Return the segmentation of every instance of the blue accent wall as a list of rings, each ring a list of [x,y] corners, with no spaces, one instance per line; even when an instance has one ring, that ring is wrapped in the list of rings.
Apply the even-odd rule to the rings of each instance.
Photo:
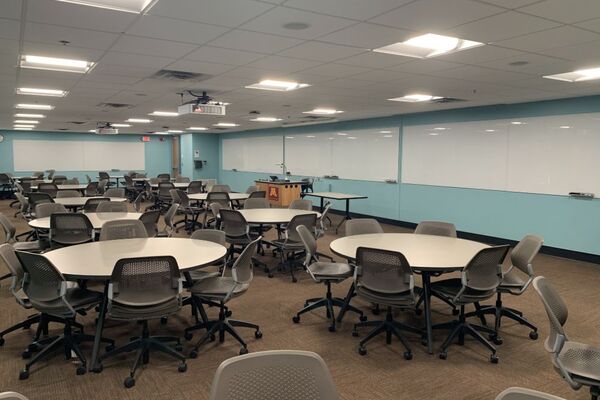
[[[400,184],[347,180],[329,180],[321,179],[315,183],[315,191],[329,191],[369,195],[368,200],[356,200],[351,202],[351,211],[359,213],[415,223],[425,219],[451,221],[462,231],[517,240],[527,233],[535,233],[543,236],[547,246],[600,255],[600,199],[582,200],[561,196],[421,185]],[[297,134],[334,130],[342,130],[396,126],[400,128],[400,147],[403,126],[525,117],[595,112],[600,112],[600,95],[577,98],[528,103],[488,106],[420,113],[292,128],[277,128],[222,134],[219,141],[219,157],[221,153],[220,144],[224,138],[272,135]],[[255,179],[268,177],[264,174],[223,170],[221,164],[218,176],[219,182],[228,184],[235,190],[245,190]],[[337,209],[343,209],[343,202],[333,205]]]
[[[180,135],[181,157],[181,175],[188,177],[194,180],[211,179],[218,179],[219,170],[220,168],[219,135],[207,133],[192,133]],[[203,161],[203,168],[195,168],[194,161],[199,160]],[[195,150],[199,151],[200,157],[195,159],[194,154]]]
[[[26,140],[42,140],[65,141],[73,140],[84,141],[96,141],[115,142],[115,144],[126,142],[140,142],[141,135],[116,135],[112,136],[106,135],[101,136],[88,133],[28,132],[20,131],[1,131],[0,134],[4,136],[4,140],[0,145],[0,172],[7,172],[17,175],[29,175],[34,171],[14,171],[13,166],[13,140],[17,139]],[[150,177],[158,175],[160,173],[170,173],[171,169],[172,145],[172,140],[168,137],[151,136],[150,142],[144,142],[145,152],[145,171]],[[77,177],[81,183],[86,182],[85,174],[88,174],[93,179],[97,180],[97,171],[55,171],[59,175],[65,175],[70,178]],[[48,166],[49,170],[53,166]]]

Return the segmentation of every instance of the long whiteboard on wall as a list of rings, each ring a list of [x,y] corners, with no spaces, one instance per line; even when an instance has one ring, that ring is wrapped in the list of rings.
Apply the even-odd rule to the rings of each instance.
[[[268,173],[282,173],[281,165],[283,162],[283,140],[281,136],[276,136],[250,137],[244,138],[224,139],[222,142],[222,161],[223,169],[229,170]]]
[[[285,162],[288,170],[294,175],[317,176],[334,175],[342,179],[377,181],[398,180],[399,134],[399,128],[378,128],[370,129],[335,131],[304,134],[285,135]]]
[[[54,169],[58,171],[94,171],[115,169],[128,170],[145,170],[145,158],[144,143],[138,142],[92,141],[62,140],[58,141],[44,140],[13,140],[13,165],[14,171],[43,171],[49,169]]]
[[[402,150],[402,183],[472,188],[559,195],[566,195],[570,192],[590,192],[600,196],[600,183],[597,158],[600,153],[600,113],[567,115],[443,124],[410,126],[404,128]]]

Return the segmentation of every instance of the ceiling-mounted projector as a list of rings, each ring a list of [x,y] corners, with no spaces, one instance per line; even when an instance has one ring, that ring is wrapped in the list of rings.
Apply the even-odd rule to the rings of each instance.
[[[216,101],[203,90],[202,95],[198,95],[189,90],[186,92],[195,98],[195,99],[182,104],[178,107],[178,114],[181,115],[188,114],[209,115],[226,116],[226,105]],[[183,97],[184,93],[180,93],[183,102]]]
[[[100,135],[114,135],[118,134],[118,129],[112,127],[111,123],[107,122],[98,122],[95,130],[94,133]]]

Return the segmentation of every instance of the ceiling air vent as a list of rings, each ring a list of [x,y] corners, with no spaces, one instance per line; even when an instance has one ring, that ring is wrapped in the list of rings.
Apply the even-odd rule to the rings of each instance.
[[[431,100],[431,103],[445,103],[462,102],[466,101],[465,99],[461,99],[448,97],[442,97],[442,98]]]
[[[153,79],[175,81],[202,81],[207,79],[212,78],[212,75],[184,71],[170,70],[164,69],[160,70],[153,75],[148,78]]]
[[[96,106],[98,107],[116,109],[123,109],[127,108],[130,109],[134,107],[133,105],[120,103],[100,103]]]

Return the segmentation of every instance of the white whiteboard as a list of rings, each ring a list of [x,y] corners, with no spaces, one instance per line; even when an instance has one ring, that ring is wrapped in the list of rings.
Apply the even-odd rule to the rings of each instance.
[[[292,134],[285,136],[285,162],[288,170],[294,175],[303,175],[314,176],[335,175],[342,179],[377,181],[392,180],[398,180],[399,134],[398,128],[374,128],[368,129],[321,132],[306,134]]]
[[[429,125],[405,126],[403,133],[402,170],[402,182],[407,183],[560,195],[567,195],[572,191],[600,194],[600,181],[597,170],[597,156],[600,152],[600,113],[588,113],[541,117]]]
[[[262,137],[253,137],[229,139],[222,140],[222,165],[224,170],[232,170],[267,173],[282,173],[281,165],[283,162],[283,140],[281,136],[264,136]]]
[[[138,142],[95,141],[59,140],[13,140],[13,171],[41,171],[52,169],[59,171],[92,171],[116,169],[129,170],[145,170],[145,156],[144,143]]]

